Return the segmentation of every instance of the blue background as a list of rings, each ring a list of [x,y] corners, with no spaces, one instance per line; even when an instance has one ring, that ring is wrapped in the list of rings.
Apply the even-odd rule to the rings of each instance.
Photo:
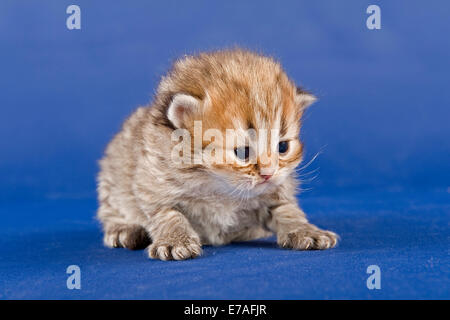
[[[450,92],[448,87],[450,70],[450,4],[445,1],[182,1],[31,1],[5,0],[0,5],[0,298],[335,298],[450,298],[449,276],[450,158]],[[146,259],[143,251],[108,250],[102,247],[99,227],[95,220],[95,177],[104,147],[128,115],[137,107],[150,101],[160,77],[176,58],[184,54],[236,45],[260,51],[278,58],[295,81],[316,94],[320,99],[307,113],[302,134],[307,150],[306,162],[319,152],[318,158],[303,171],[305,192],[299,198],[312,222],[341,234],[342,240],[337,249],[321,252],[294,252],[277,249],[273,239],[217,248],[207,247],[202,258],[190,261],[165,263]],[[81,265],[83,277],[83,290],[72,291],[65,288],[65,268],[71,264]],[[366,288],[366,267],[371,264],[380,265],[383,277],[381,290],[371,291]],[[366,9],[370,3],[381,6],[382,30],[366,29]],[[66,9],[71,3],[81,6],[82,30],[67,30]]]

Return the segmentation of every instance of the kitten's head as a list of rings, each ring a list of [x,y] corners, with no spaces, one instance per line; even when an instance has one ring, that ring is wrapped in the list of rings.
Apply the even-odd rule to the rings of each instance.
[[[192,141],[184,140],[190,146],[189,155],[197,154],[197,158],[191,158],[197,166],[215,177],[224,192],[249,197],[270,191],[274,187],[281,184],[291,174],[302,159],[302,144],[299,139],[300,122],[305,108],[316,100],[312,95],[298,88],[291,82],[278,63],[272,59],[245,51],[235,50],[205,54],[180,60],[176,63],[173,70],[162,82],[160,90],[170,94],[170,101],[164,113],[174,128],[184,130],[190,134]]]

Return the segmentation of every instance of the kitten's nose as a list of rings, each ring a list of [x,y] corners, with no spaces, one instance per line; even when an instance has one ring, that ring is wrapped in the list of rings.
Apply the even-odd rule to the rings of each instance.
[[[267,175],[260,175],[265,181],[269,180],[272,176],[271,174]]]

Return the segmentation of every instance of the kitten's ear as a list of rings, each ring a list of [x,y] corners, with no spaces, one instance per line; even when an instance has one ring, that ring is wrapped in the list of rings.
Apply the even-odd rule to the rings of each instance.
[[[297,86],[296,93],[296,97],[295,99],[298,105],[301,109],[305,109],[315,102],[317,99],[315,96],[308,92],[298,87]]]
[[[200,101],[192,96],[184,94],[176,94],[173,98],[168,108],[167,113],[168,118],[176,128],[182,128],[186,122],[187,119],[191,117],[195,114],[200,111]]]

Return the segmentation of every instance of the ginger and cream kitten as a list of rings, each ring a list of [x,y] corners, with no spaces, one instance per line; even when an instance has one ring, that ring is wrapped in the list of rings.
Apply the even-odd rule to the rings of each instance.
[[[281,68],[280,64],[271,58],[250,52],[236,49],[182,57],[162,79],[152,105],[139,108],[124,124],[121,130],[108,145],[104,157],[100,162],[101,170],[98,177],[99,210],[98,217],[103,225],[105,246],[135,249],[147,247],[150,258],[166,260],[180,260],[200,256],[204,244],[218,245],[266,237],[275,232],[279,246],[299,250],[332,248],[337,243],[337,234],[320,229],[309,223],[304,213],[297,205],[295,169],[302,159],[302,144],[299,139],[301,120],[305,108],[316,100],[312,95],[296,87]]]

